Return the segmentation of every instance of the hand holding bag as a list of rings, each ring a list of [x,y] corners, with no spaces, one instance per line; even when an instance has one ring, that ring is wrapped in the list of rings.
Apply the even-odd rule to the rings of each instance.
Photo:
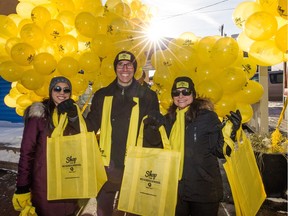
[[[85,121],[81,114],[78,106],[77,106],[80,128],[80,133],[75,135],[63,136],[63,133],[65,128],[66,114],[61,115],[58,126],[54,130],[50,138],[47,138],[47,199],[50,200],[64,199],[81,198],[91,198],[96,196],[107,179],[106,173],[105,171],[95,133],[93,132],[87,132]]]
[[[127,152],[125,163],[125,168],[120,193],[118,208],[120,210],[140,215],[155,216],[160,215],[171,216],[175,214],[175,209],[177,200],[179,168],[180,164],[180,153],[172,150],[168,140],[164,126],[159,127],[161,135],[164,149],[156,148],[147,148],[142,147],[143,143],[143,120],[142,122],[136,146],[130,146]]]
[[[247,137],[245,133],[242,129],[238,130],[237,135],[237,141],[238,142],[234,143],[230,136],[232,128],[231,122],[228,121],[222,131],[224,136],[225,142],[223,149],[224,154],[226,161],[223,165],[228,179],[233,197],[236,213],[237,216],[255,216],[262,204],[266,198],[266,194],[262,180],[256,161],[252,148],[250,141]],[[230,157],[226,153],[226,148],[228,144],[232,151]]]

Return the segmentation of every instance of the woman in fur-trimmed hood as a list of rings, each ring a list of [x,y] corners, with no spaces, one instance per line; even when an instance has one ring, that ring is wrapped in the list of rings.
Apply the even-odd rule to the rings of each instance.
[[[17,177],[16,190],[12,200],[15,210],[20,211],[25,215],[35,215],[35,213],[40,216],[53,216],[57,215],[61,216],[74,215],[78,209],[77,200],[67,200],[47,201],[47,172],[46,153],[47,137],[51,136],[56,124],[55,121],[58,121],[59,113],[63,113],[63,110],[70,106],[71,112],[74,112],[74,102],[71,98],[72,87],[70,81],[64,77],[55,77],[50,81],[49,92],[49,98],[44,100],[43,102],[36,102],[26,109],[24,116],[25,121],[22,142],[21,141],[20,157],[18,165],[18,172]],[[64,132],[65,135],[79,133],[77,129],[72,128],[68,124]]]

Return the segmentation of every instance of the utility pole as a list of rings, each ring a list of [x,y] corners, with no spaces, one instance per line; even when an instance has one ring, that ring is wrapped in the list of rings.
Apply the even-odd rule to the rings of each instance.
[[[224,24],[223,24],[219,27],[220,35],[223,36],[224,36]]]

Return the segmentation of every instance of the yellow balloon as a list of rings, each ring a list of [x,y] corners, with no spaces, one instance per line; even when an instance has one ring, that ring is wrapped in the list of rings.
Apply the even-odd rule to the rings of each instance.
[[[196,87],[196,91],[198,96],[200,97],[209,98],[213,103],[217,103],[221,98],[223,94],[223,91],[222,87],[217,81],[213,80],[203,80],[203,81],[199,83]]]
[[[103,58],[109,55],[113,49],[112,45],[113,45],[111,41],[106,35],[102,34],[99,34],[95,35],[91,42],[91,48],[99,57],[103,57]]]
[[[17,64],[25,66],[31,65],[33,61],[35,54],[36,53],[34,48],[30,45],[26,43],[18,43],[14,45],[11,50],[11,57]]]
[[[34,7],[31,12],[31,18],[33,22],[39,26],[44,26],[47,21],[51,19],[51,15],[49,11],[44,7],[39,5],[35,7]]]
[[[215,110],[218,116],[221,117],[225,117],[225,116],[230,114],[230,111],[235,111],[236,107],[236,103],[234,99],[233,100],[233,95],[229,94],[224,94],[220,100],[215,104]]]
[[[51,1],[57,5],[57,9],[61,12],[60,13],[63,11],[75,11],[75,5],[73,0],[53,0]]]
[[[16,113],[20,116],[23,116],[25,111],[26,107],[22,107],[17,105],[15,109]]]
[[[87,80],[86,80],[82,74],[77,74],[76,76],[70,79],[71,83],[73,87],[73,95],[80,95],[84,93],[88,87],[88,83],[89,84]]]
[[[57,42],[63,35],[64,37],[65,30],[64,25],[60,21],[56,19],[52,19],[52,20],[47,21],[44,27],[44,32],[47,39],[52,42]]]
[[[38,73],[33,69],[31,69],[24,72],[22,77],[21,80],[21,84],[26,88],[30,90],[35,90],[41,88],[44,82],[43,75],[42,75]]]
[[[237,40],[238,44],[240,49],[246,52],[249,52],[250,46],[256,41],[254,40],[253,40],[246,35],[244,31],[243,31],[238,35]]]
[[[287,20],[288,20],[288,5],[287,0],[278,0],[278,8],[277,6],[278,13],[281,17]]]
[[[203,80],[212,79],[217,79],[222,76],[220,76],[222,70],[221,70],[213,65],[209,64],[198,64],[197,68],[196,68],[195,72],[199,78],[199,79]]]
[[[13,98],[8,94],[8,96],[7,94],[4,98],[4,101],[5,105],[6,105],[11,108],[15,108],[16,106],[16,100]]]
[[[225,37],[218,39],[214,45],[211,50],[211,59],[215,65],[219,66],[220,67],[225,67],[230,65],[236,61],[238,57],[239,52],[239,48],[238,44],[235,39],[234,39],[230,37]]]
[[[287,24],[283,26],[276,32],[275,37],[275,41],[277,48],[279,48],[282,52],[287,54],[288,52],[288,24]]]
[[[69,10],[64,10],[60,12],[59,13],[57,16],[57,20],[59,20],[63,25],[65,29],[66,34],[67,33],[74,29],[75,27],[74,23],[75,19],[76,16],[74,12]]]
[[[276,33],[278,26],[277,21],[275,17],[269,13],[262,11],[255,13],[248,17],[247,21],[246,19],[244,30],[246,35],[253,40],[259,41],[266,40],[270,38]]]
[[[164,91],[162,91],[160,95],[159,102],[160,100],[160,105],[166,110],[168,110],[171,105],[172,105],[173,101],[172,97],[171,96],[171,92],[168,90]]]
[[[119,17],[120,18],[116,18],[112,19],[110,23],[108,23],[107,35],[112,36],[116,36],[121,35],[122,32],[130,31],[128,30],[132,28],[132,27],[129,22],[124,19]]]
[[[284,54],[277,47],[274,40],[267,40],[265,41],[256,41],[251,45],[249,53],[250,58],[254,60],[256,64],[263,66],[270,66],[278,64],[282,62],[284,57]]]
[[[97,33],[98,27],[97,28],[98,23],[96,17],[92,14],[88,12],[82,12],[78,14],[75,19],[75,27],[78,32],[84,36],[93,38],[98,32]]]
[[[84,71],[84,75],[86,73],[95,73],[99,70],[100,64],[100,59],[98,55],[94,52],[86,52],[82,54],[79,59],[79,64],[80,68]]]
[[[239,67],[226,67],[222,72],[222,79],[218,79],[223,88],[224,93],[230,93],[238,91],[246,84],[246,80],[247,80],[245,72]]]
[[[57,66],[57,70],[63,75],[68,77],[72,77],[76,75],[79,71],[80,69],[78,61],[74,58],[69,56],[67,56],[60,59]]]
[[[111,11],[121,17],[129,19],[131,15],[131,10],[128,4],[124,3],[125,2],[121,2],[117,4],[112,8],[112,10]]]
[[[277,15],[277,8],[278,4],[277,0],[256,0],[256,4],[257,2],[262,8],[262,10],[271,14],[274,16]]]
[[[1,77],[7,81],[11,82],[18,81],[23,75],[23,68],[14,62],[12,61],[5,61],[0,64],[0,73]]]
[[[29,18],[30,20],[31,16],[31,13],[32,9],[36,6],[32,3],[27,1],[28,2],[19,2],[16,7],[16,11],[18,15],[19,15],[23,18]]]
[[[63,56],[71,55],[75,55],[77,53],[78,49],[78,42],[76,38],[71,35],[64,35],[58,40],[57,45],[59,54]]]
[[[10,38],[6,41],[5,48],[7,54],[10,54],[11,52],[12,47],[16,44],[21,42],[21,39],[18,37],[14,37]]]
[[[29,24],[25,24],[21,29],[20,32],[20,36],[23,41],[24,42],[34,47],[34,48],[38,48],[42,46],[44,39],[44,35],[41,28],[35,24],[33,23]]]
[[[15,87],[18,91],[19,92],[22,94],[27,94],[31,91],[29,90],[23,86],[20,82],[17,82],[15,86]]]
[[[248,80],[249,79],[253,77],[257,70],[257,65],[253,59],[249,57],[244,57],[246,58],[243,58],[241,62],[242,69],[245,73]]]
[[[199,58],[201,62],[206,63],[210,62],[211,60],[211,55],[212,49],[214,45],[218,39],[217,37],[211,36],[206,36],[199,40],[197,47],[198,54],[198,58]]]
[[[242,1],[244,2],[240,2],[236,7],[232,15],[232,18],[234,23],[237,27],[242,29],[243,28],[246,21],[249,16],[256,12],[261,11],[263,10],[261,6],[258,3],[254,2]]]
[[[7,39],[11,37],[16,37],[18,33],[16,24],[15,24],[13,20],[7,16],[3,15],[0,15],[0,37]]]
[[[236,110],[238,109],[240,111],[242,118],[242,123],[246,123],[250,121],[252,119],[253,115],[253,109],[251,105],[246,103],[237,103],[236,106]]]
[[[263,86],[259,83],[253,80],[248,80],[244,87],[239,91],[235,94],[235,100],[240,103],[244,103],[253,104],[257,102],[262,98],[264,91],[264,90]]]
[[[181,34],[180,35],[176,40],[176,45],[180,46],[181,47],[188,47],[195,48],[197,44],[199,39],[194,33],[190,32],[185,32]]]
[[[26,107],[30,106],[33,102],[30,98],[28,94],[24,94],[20,96],[19,96],[16,101],[16,103],[17,105],[22,107]]]
[[[50,74],[54,71],[56,70],[57,62],[54,57],[54,56],[48,53],[38,53],[34,58],[33,65],[35,70],[40,74],[46,75]]]

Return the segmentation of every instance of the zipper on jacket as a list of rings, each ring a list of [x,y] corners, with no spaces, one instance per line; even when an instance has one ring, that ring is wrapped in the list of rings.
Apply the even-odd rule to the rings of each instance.
[[[124,95],[124,88],[122,88],[121,95]]]
[[[198,142],[197,141],[197,127],[195,127],[197,126],[193,127],[193,133],[194,143]]]

